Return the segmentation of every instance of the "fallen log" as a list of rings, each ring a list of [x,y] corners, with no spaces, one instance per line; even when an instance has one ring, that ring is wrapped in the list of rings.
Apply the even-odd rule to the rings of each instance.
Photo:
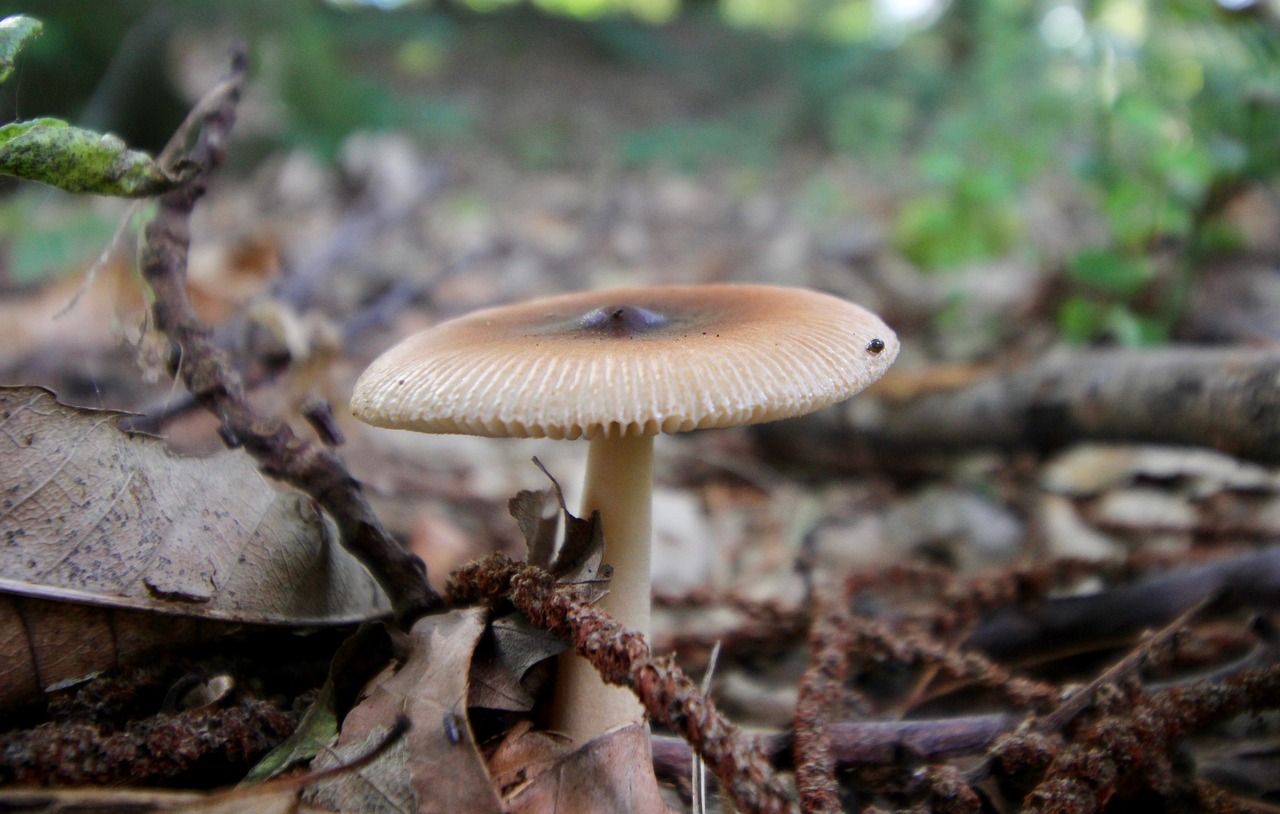
[[[1019,371],[990,377],[968,386],[894,402],[883,399],[868,408],[867,398],[793,421],[761,425],[755,433],[767,450],[781,458],[838,468],[851,466],[857,449],[883,453],[927,453],[975,448],[1026,449],[1048,452],[1082,440],[1210,447],[1243,459],[1280,464],[1280,349],[1172,347],[1155,350],[1108,350],[1055,353]],[[874,387],[866,396],[875,399]]]

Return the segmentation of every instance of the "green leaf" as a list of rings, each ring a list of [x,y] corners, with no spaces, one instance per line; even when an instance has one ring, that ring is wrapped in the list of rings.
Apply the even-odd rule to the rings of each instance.
[[[1059,309],[1057,320],[1059,329],[1065,338],[1076,344],[1085,344],[1090,342],[1101,333],[1106,314],[1099,305],[1084,298],[1072,297],[1065,301]]]
[[[1118,344],[1129,347],[1148,347],[1162,344],[1168,341],[1168,332],[1164,325],[1154,319],[1137,314],[1127,307],[1116,303],[1108,311],[1105,318],[1107,332]]]
[[[189,162],[180,162],[172,171],[162,168],[146,153],[129,149],[121,139],[110,134],[102,134],[72,126],[58,119],[43,118],[0,126],[0,173],[47,184],[70,192],[129,197],[143,197],[162,193],[188,180],[197,168]]]
[[[1136,177],[1122,177],[1105,187],[1102,209],[1113,234],[1118,243],[1130,246],[1140,245],[1151,236],[1156,227],[1156,217],[1154,210],[1163,193],[1151,183]]]
[[[326,680],[292,735],[261,759],[241,783],[242,787],[263,782],[321,754],[339,733],[339,723],[357,702],[361,690],[397,653],[393,635],[384,624],[365,624],[342,643],[335,651]]]
[[[901,252],[914,263],[925,269],[947,269],[997,256],[1007,252],[1016,242],[1020,228],[1011,203],[998,198],[983,200],[986,181],[958,182],[956,189],[924,194],[908,200],[901,205],[893,226],[894,243]]]
[[[1212,183],[1218,169],[1208,148],[1195,145],[1177,145],[1156,152],[1154,160],[1162,176],[1164,186],[1181,201],[1198,201]]]
[[[291,768],[312,759],[321,753],[325,747],[335,739],[339,731],[338,719],[334,709],[334,690],[331,682],[326,682],[311,705],[307,710],[294,733],[265,756],[251,769],[242,782],[246,786],[261,783],[279,775]]]
[[[1152,279],[1153,273],[1149,263],[1145,257],[1129,255],[1106,249],[1089,249],[1077,253],[1067,262],[1067,270],[1072,279],[1083,284],[1127,298],[1135,296],[1143,290]]]
[[[13,15],[0,20],[0,82],[5,82],[12,72],[17,56],[30,40],[41,33],[43,27],[40,21],[23,15]]]
[[[19,287],[37,285],[57,275],[80,271],[111,242],[119,224],[119,214],[103,211],[88,200],[82,199],[82,205],[72,206],[47,202],[41,199],[42,191],[31,187],[6,198],[0,206],[0,239],[8,253],[10,282]]]

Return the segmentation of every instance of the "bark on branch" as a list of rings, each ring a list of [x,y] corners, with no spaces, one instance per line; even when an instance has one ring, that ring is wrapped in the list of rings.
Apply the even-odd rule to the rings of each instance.
[[[1015,714],[995,713],[986,715],[937,720],[836,722],[827,726],[831,752],[839,765],[888,765],[907,757],[921,761],[936,761],[950,756],[978,752],[987,748],[1000,736],[1013,730],[1026,716]],[[692,748],[681,738],[657,735],[651,738],[655,771],[662,777],[689,777]],[[772,733],[759,736],[763,750],[774,765],[781,769],[790,768],[795,739],[791,733]]]
[[[1138,442],[1211,447],[1239,457],[1270,463],[1280,462],[1280,350],[1226,349],[1176,347],[1150,351],[1115,350],[1055,354],[1021,371],[987,379],[965,388],[927,395],[868,412],[855,402],[849,406],[780,425],[762,425],[759,437],[785,457],[805,457],[824,448],[846,449],[859,443],[886,452],[927,452],[979,447],[1054,449],[1082,440]],[[801,450],[788,450],[798,437]],[[818,459],[830,461],[832,452]]]
[[[1161,626],[1198,604],[1214,598],[1216,611],[1243,608],[1262,610],[1280,606],[1280,546],[1256,552],[1173,569],[1096,593],[1050,598],[1033,607],[1006,607],[988,615],[966,640],[964,646],[985,652],[994,658],[1026,657],[1046,648],[1067,648],[1080,643],[1123,640],[1147,628]]]
[[[246,68],[244,53],[236,53],[230,77],[201,102],[194,123],[200,132],[187,156],[202,168],[192,181],[161,197],[156,215],[145,227],[145,244],[141,257],[142,273],[153,294],[150,319],[169,340],[168,361],[172,372],[180,376],[197,402],[220,419],[223,437],[231,446],[242,446],[257,460],[263,472],[310,495],[337,523],[344,544],[371,572],[389,596],[399,618],[403,620],[443,607],[442,598],[429,586],[423,562],[403,549],[386,531],[365,500],[360,485],[331,450],[297,436],[284,420],[259,415],[247,399],[243,382],[225,353],[212,342],[212,331],[195,317],[186,289],[191,212],[204,193],[209,176],[223,161],[225,140],[233,124]]]

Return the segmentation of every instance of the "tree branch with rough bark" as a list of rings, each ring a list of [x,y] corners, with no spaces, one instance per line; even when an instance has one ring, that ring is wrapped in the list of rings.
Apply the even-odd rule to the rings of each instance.
[[[155,328],[168,337],[168,364],[172,373],[181,379],[198,403],[219,419],[221,435],[229,446],[241,446],[258,461],[262,472],[310,495],[336,521],[344,545],[368,568],[390,597],[398,619],[408,620],[443,607],[443,599],[428,585],[425,565],[390,536],[365,499],[361,487],[331,449],[298,436],[283,419],[261,416],[248,400],[243,381],[224,351],[212,341],[213,331],[194,316],[186,288],[191,213],[204,194],[209,177],[223,163],[225,141],[233,125],[246,71],[246,56],[239,50],[235,51],[230,75],[202,101],[184,126],[199,129],[186,157],[201,168],[192,180],[160,197],[156,216],[145,226],[141,273],[153,295],[150,316]]]
[[[864,400],[876,396],[874,388],[860,401],[781,424],[763,424],[755,432],[772,452],[786,459],[805,460],[832,468],[848,467],[850,449],[868,448],[878,452],[934,453],[981,447],[1051,451],[1079,441],[1108,441],[1209,447],[1242,458],[1268,463],[1280,462],[1280,351],[1267,349],[1170,347],[1151,351],[1110,350],[1056,353],[1019,371],[993,376],[967,386],[867,408]]]

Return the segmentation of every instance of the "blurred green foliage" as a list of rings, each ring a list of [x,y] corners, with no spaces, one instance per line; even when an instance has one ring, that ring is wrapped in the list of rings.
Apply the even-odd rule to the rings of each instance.
[[[1280,27],[1274,5],[1261,2],[1231,11],[1208,0],[948,0],[899,4],[888,0],[352,0],[236,0],[180,5],[160,0],[96,0],[92,15],[79,0],[40,0],[48,34],[20,65],[42,107],[19,115],[60,115],[88,126],[112,129],[152,150],[176,124],[186,103],[172,87],[151,87],[170,74],[173,38],[199,31],[207,44],[237,33],[250,41],[257,81],[278,102],[272,144],[304,147],[330,157],[353,129],[400,128],[434,147],[462,148],[480,138],[499,143],[526,167],[551,169],[572,164],[668,165],[692,171],[718,164],[765,166],[786,148],[798,146],[851,157],[894,192],[897,202],[890,235],[898,251],[920,267],[937,273],[1011,254],[1037,264],[1027,211],[1036,197],[1083,202],[1096,221],[1091,240],[1051,269],[1065,284],[1057,319],[1064,335],[1077,341],[1162,342],[1182,307],[1197,256],[1233,243],[1222,210],[1242,189],[1275,181],[1280,168]],[[661,74],[683,101],[661,116],[620,118],[607,133],[582,123],[582,110],[528,110],[496,124],[457,85],[496,62],[518,71],[523,51],[571,49],[581,58],[566,64]],[[0,0],[0,14],[30,5]],[[8,97],[15,109],[25,106],[22,93]]]
[[[1200,254],[1230,241],[1221,218],[1223,206],[1250,184],[1274,182],[1280,167],[1280,43],[1274,21],[1261,14],[1230,15],[1210,4],[1182,1],[1159,4],[1131,4],[1145,13],[1126,22],[1113,4],[1102,4],[1093,22],[1094,59],[1088,65],[1096,90],[1085,98],[1088,126],[1073,136],[1082,148],[1075,170],[1092,192],[1110,234],[1107,245],[1083,248],[1066,266],[1073,290],[1060,310],[1060,325],[1065,335],[1083,342],[1104,337],[1130,345],[1164,341],[1186,298],[1192,265]],[[1156,274],[1150,254],[1173,247],[1172,268]]]
[[[35,286],[50,278],[82,267],[86,259],[95,257],[111,244],[121,213],[115,209],[104,210],[85,198],[73,203],[53,198],[47,189],[28,187],[0,201],[0,242],[7,262],[5,283],[16,288]]]
[[[727,156],[732,156],[735,164],[747,166],[767,164],[774,154],[770,144],[758,137],[761,129],[743,121],[736,127],[730,122],[674,122],[633,131],[622,138],[618,148],[618,157],[624,166],[643,166],[658,163],[665,163],[685,171],[692,171],[721,161]]]
[[[88,129],[112,132],[136,148],[156,153],[185,116],[186,104],[172,89],[165,66],[165,50],[174,26],[174,15],[157,3],[140,3],[129,0],[95,0],[91,5],[77,0],[39,0],[35,2],[0,1],[0,17],[30,13],[44,22],[43,33],[32,41],[17,60],[15,71],[0,96],[0,121],[46,117],[62,119]]]

